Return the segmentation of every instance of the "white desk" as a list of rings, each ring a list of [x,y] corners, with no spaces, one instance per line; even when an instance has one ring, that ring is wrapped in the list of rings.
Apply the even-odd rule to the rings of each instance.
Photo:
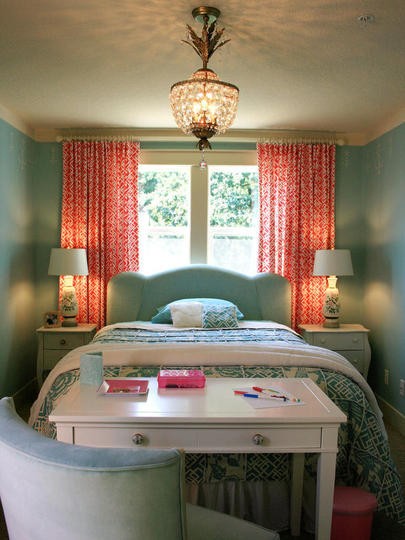
[[[279,453],[293,453],[293,471],[291,499],[291,533],[298,536],[300,527],[304,452],[319,453],[317,483],[316,540],[329,540],[333,502],[338,428],[347,418],[320,389],[309,379],[258,379],[208,378],[205,389],[170,389],[158,390],[156,378],[149,381],[149,392],[147,396],[139,397],[121,395],[107,396],[97,394],[94,387],[76,385],[62,400],[49,417],[56,424],[58,440],[75,444],[105,447],[150,447],[159,448],[178,447],[188,452],[203,453],[250,452]],[[233,394],[234,388],[258,385],[262,386],[276,384],[302,400],[304,405],[255,409],[247,399]]]

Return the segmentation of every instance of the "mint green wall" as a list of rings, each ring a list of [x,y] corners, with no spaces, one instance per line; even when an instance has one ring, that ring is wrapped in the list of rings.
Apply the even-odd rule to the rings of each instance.
[[[350,248],[352,252],[355,276],[340,278],[338,283],[342,298],[343,322],[360,322],[370,329],[370,340],[372,351],[372,360],[369,376],[369,382],[376,393],[398,411],[405,415],[405,398],[399,395],[399,380],[405,378],[405,160],[405,123],[363,147],[343,147],[337,149],[336,178],[336,246]],[[389,385],[384,384],[384,369],[390,370]]]
[[[35,293],[34,249],[35,245],[34,230],[34,215],[33,196],[34,192],[35,144],[32,140],[0,119],[0,307],[0,395],[11,395],[33,378],[35,370],[36,352],[35,336],[33,330],[36,312]]]
[[[37,327],[42,324],[42,316],[46,311],[58,309],[58,278],[54,276],[48,276],[48,267],[51,248],[60,246],[60,221],[62,201],[62,148],[60,143],[37,143],[36,150],[35,191],[34,203],[36,219],[35,235],[36,239],[35,263],[36,281],[36,286],[38,293],[37,316]]]
[[[405,379],[405,123],[397,128],[385,134],[369,144],[364,149],[362,168],[364,191],[364,203],[362,210],[365,226],[364,317],[365,322],[372,330],[373,362],[370,380],[377,394],[405,415],[405,398],[399,395],[399,378]],[[389,385],[384,385],[384,369],[390,369]]]
[[[336,248],[346,248],[351,250],[354,274],[353,276],[343,276],[338,279],[338,287],[340,292],[341,308],[342,312],[341,319],[343,323],[359,323],[363,321],[362,277],[364,269],[364,228],[363,217],[360,211],[363,197],[361,172],[362,154],[362,147],[355,147],[345,146],[336,148],[336,177],[335,202]]]

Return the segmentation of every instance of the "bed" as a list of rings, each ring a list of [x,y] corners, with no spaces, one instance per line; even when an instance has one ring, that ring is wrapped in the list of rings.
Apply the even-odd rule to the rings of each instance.
[[[156,376],[160,368],[199,367],[207,377],[309,377],[317,383],[348,417],[348,422],[340,428],[336,475],[337,483],[363,487],[377,496],[379,510],[395,521],[405,523],[404,504],[400,478],[392,460],[381,414],[374,395],[367,383],[357,370],[338,353],[309,345],[290,328],[290,287],[288,281],[277,275],[264,273],[249,277],[238,273],[205,265],[193,265],[151,276],[128,272],[118,274],[108,283],[107,304],[107,326],[98,332],[92,343],[68,353],[49,374],[31,411],[30,422],[35,429],[50,437],[55,437],[55,428],[48,420],[49,413],[72,386],[79,383],[81,354],[102,352],[105,377],[122,376]],[[289,528],[288,493],[290,473],[290,460],[287,454],[188,454],[186,460],[186,474],[188,497],[190,501],[246,518],[271,528],[281,530]],[[316,457],[309,454],[305,458],[304,513],[304,528],[313,530],[316,471]],[[183,299],[183,307],[177,301],[174,308],[167,304]]]

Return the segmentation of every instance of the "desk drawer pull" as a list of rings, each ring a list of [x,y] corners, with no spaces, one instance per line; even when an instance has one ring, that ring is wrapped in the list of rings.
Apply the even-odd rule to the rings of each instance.
[[[61,339],[60,341],[60,345],[65,345],[66,344],[66,340],[65,339]]]
[[[262,445],[264,442],[264,437],[260,434],[256,434],[252,437],[252,441],[254,445]]]
[[[143,445],[145,441],[144,435],[140,433],[136,433],[132,436],[132,440],[135,445]]]

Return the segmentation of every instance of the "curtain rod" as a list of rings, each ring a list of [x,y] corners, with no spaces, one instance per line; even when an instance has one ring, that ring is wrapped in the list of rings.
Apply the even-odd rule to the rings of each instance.
[[[335,144],[342,147],[345,143],[343,139],[332,136],[275,136],[268,138],[259,138],[257,142],[259,143],[276,144]]]
[[[107,135],[64,135],[56,137],[56,142],[84,141],[113,142],[139,142],[139,137],[128,135],[115,136]]]

